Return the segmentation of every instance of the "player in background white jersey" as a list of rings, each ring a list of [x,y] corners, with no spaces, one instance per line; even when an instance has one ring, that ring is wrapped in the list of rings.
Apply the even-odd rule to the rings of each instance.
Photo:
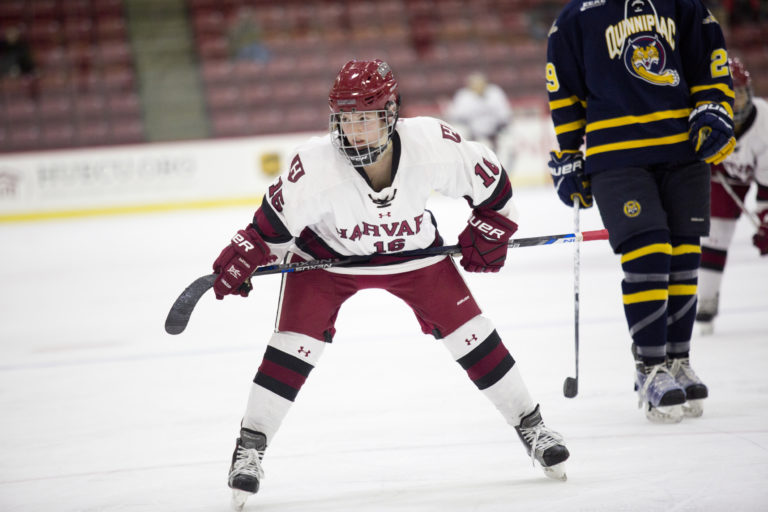
[[[729,247],[742,210],[718,180],[723,176],[733,191],[743,203],[752,183],[756,183],[757,193],[757,215],[761,224],[752,240],[762,255],[768,254],[768,101],[762,98],[753,98],[753,94],[750,74],[739,58],[731,58],[729,62],[735,93],[734,110],[735,132],[737,143],[734,152],[722,162],[712,168],[713,176],[711,187],[711,224],[709,237],[702,239],[702,262],[699,277],[699,299],[696,320],[700,325],[702,334],[710,334],[713,330],[713,321],[718,312],[719,295]]]
[[[447,123],[431,118],[398,119],[400,99],[392,69],[382,60],[352,60],[342,67],[330,91],[330,134],[312,139],[297,148],[288,170],[272,183],[251,223],[237,233],[213,264],[218,276],[213,288],[218,299],[228,294],[247,295],[251,288],[248,277],[255,268],[280,258],[296,261],[311,258],[333,258],[351,255],[373,255],[370,264],[285,274],[280,295],[276,326],[252,385],[229,475],[235,508],[241,508],[249,496],[257,491],[263,475],[261,459],[305,381],[335,334],[335,319],[343,302],[365,287],[384,289],[410,305],[424,333],[432,335],[442,343],[481,391],[517,431],[530,457],[541,465],[548,477],[565,480],[564,461],[570,456],[560,435],[544,426],[538,405],[531,398],[516,364],[490,320],[483,316],[451,257],[399,258],[387,254],[444,245],[433,216],[425,207],[432,191],[467,200],[473,212],[458,240],[462,250],[461,265],[470,272],[497,272],[505,262],[508,241],[517,228],[510,183],[495,154],[484,145],[462,139]]]

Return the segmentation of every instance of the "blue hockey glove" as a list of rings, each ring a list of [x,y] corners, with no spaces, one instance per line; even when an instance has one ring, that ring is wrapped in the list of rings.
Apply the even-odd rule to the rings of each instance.
[[[581,151],[551,151],[549,166],[555,188],[561,201],[568,206],[572,206],[574,201],[578,200],[581,208],[590,208],[593,204],[590,180],[584,173],[584,161]]]
[[[734,137],[734,125],[731,117],[726,109],[722,105],[715,103],[705,103],[694,109],[689,116],[689,136],[698,157],[708,163],[717,164],[721,162],[733,151],[736,141]]]

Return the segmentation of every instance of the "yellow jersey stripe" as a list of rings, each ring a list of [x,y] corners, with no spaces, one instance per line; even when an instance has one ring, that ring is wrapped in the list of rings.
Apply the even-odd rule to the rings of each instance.
[[[666,289],[657,289],[655,290],[650,290],[623,295],[623,303],[626,305],[642,302],[657,301],[667,301],[669,293]]]
[[[689,137],[687,131],[686,132],[664,137],[644,139],[639,139],[594,146],[586,150],[586,157],[593,155],[606,152],[628,149],[630,149],[666,145],[679,143],[688,140]]]
[[[671,253],[673,256],[685,254],[701,254],[701,248],[699,245],[687,244],[677,246],[673,247]]]
[[[634,260],[647,255],[656,253],[667,254],[671,254],[672,252],[671,244],[667,243],[659,243],[655,244],[651,244],[629,252],[621,256],[621,263],[623,263]]]
[[[639,116],[625,116],[609,119],[593,122],[588,124],[586,130],[587,133],[597,130],[635,124],[640,124],[669,119],[685,118],[689,116],[691,110],[687,108],[683,109],[661,111]]]
[[[697,285],[669,285],[669,295],[682,296],[691,296],[697,294]]]
[[[558,126],[555,129],[555,134],[559,135],[566,132],[578,130],[586,125],[586,119],[581,119],[576,121]]]
[[[705,90],[713,89],[717,89],[727,96],[731,98],[735,98],[734,91],[726,85],[717,83],[719,84],[704,85],[702,86],[695,86],[690,88],[690,94],[692,95],[698,92]]]
[[[550,101],[549,104],[550,110],[554,110],[559,108],[563,108],[578,103],[586,104],[582,101],[575,95],[568,98],[557,100]]]

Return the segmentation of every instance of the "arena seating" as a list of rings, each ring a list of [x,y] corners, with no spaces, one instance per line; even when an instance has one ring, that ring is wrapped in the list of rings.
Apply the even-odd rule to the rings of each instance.
[[[35,66],[34,74],[26,76],[0,78],[0,121],[3,135],[0,139],[0,151],[20,151],[141,142],[145,140],[132,52],[129,42],[122,0],[3,0],[0,4],[1,29],[11,24],[21,27],[30,48]]]

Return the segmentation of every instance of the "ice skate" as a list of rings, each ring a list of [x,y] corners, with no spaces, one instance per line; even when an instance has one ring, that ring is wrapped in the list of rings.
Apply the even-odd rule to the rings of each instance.
[[[266,447],[266,435],[242,427],[240,433],[232,459],[228,480],[228,485],[233,491],[231,504],[233,509],[238,512],[242,511],[247,499],[258,491],[260,482],[264,478],[264,474],[261,463]]]
[[[694,370],[691,368],[689,358],[673,358],[668,360],[669,371],[676,381],[685,391],[686,397],[686,401],[683,405],[683,412],[685,417],[700,417],[703,413],[703,399],[708,398],[708,388],[696,374]]]
[[[546,427],[541,417],[538,403],[536,408],[526,416],[522,418],[520,425],[515,428],[528,453],[531,457],[532,463],[538,461],[547,477],[563,481],[567,479],[564,462],[568,459],[569,453],[563,442],[562,435]]]
[[[714,298],[708,299],[699,298],[698,307],[695,320],[699,327],[700,332],[703,336],[707,336],[713,334],[714,328],[714,320],[718,313],[719,294],[716,294]]]
[[[640,363],[636,371],[635,389],[638,393],[638,406],[644,409],[646,417],[651,421],[657,423],[679,423],[683,418],[683,411],[682,406],[686,399],[685,391],[675,380],[664,363],[651,366],[646,366]]]

